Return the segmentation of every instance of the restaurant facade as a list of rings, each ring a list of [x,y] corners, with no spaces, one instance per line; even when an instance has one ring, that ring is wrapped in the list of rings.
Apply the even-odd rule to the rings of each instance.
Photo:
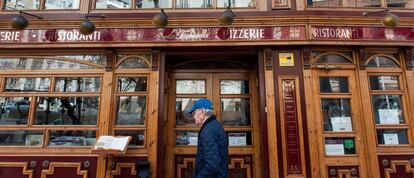
[[[0,8],[0,178],[51,178],[55,177],[76,178],[129,178],[135,177],[168,178],[192,178],[195,159],[198,130],[190,114],[184,112],[199,98],[208,98],[213,102],[215,113],[227,132],[229,140],[229,178],[403,178],[414,177],[414,1],[336,0],[233,0],[229,1],[217,0],[123,0],[2,0]],[[132,136],[127,151],[122,154],[104,154],[91,152],[98,138],[103,135]],[[153,26],[152,18],[161,8],[168,17],[168,26],[161,28]],[[28,22],[28,27],[21,30],[12,29],[10,22],[19,12]],[[216,20],[228,7],[232,8],[234,23],[223,25]],[[86,20],[97,26],[90,35],[79,32],[79,24]],[[395,27],[385,26],[382,21],[388,15],[395,15]]]

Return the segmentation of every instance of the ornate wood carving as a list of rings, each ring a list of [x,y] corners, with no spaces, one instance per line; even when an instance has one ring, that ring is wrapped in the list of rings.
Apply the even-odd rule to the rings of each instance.
[[[82,163],[77,163],[59,162],[53,162],[49,164],[49,169],[45,170],[42,170],[41,174],[41,178],[47,178],[48,175],[52,175],[55,174],[55,168],[77,168],[76,175],[81,176],[84,178],[88,178],[88,170],[82,170]]]
[[[410,47],[404,47],[403,50],[404,58],[405,60],[406,70],[412,70],[413,68],[414,57],[413,54],[412,50],[414,50]]]
[[[265,62],[266,70],[272,70],[273,63],[272,60],[272,49],[268,48],[264,50],[264,54]]]
[[[309,70],[311,67],[311,54],[310,50],[311,52],[310,48],[304,48],[302,49],[303,61],[303,65],[305,70]]]
[[[414,167],[409,160],[394,160],[390,162],[390,168],[385,168],[385,178],[391,178],[410,177],[414,177]],[[400,166],[404,168],[403,169],[399,169],[396,167],[400,167]]]
[[[191,178],[193,177],[193,173],[195,166],[195,158],[185,158],[177,157],[177,164],[178,162],[177,169],[177,178]]]
[[[152,71],[158,71],[159,69],[160,52],[159,50],[158,50],[153,50],[152,53]]]
[[[249,164],[245,164],[252,160],[250,160],[250,156],[246,156],[246,158],[232,158],[230,162],[229,169],[229,177],[238,178],[242,178],[240,177],[247,178],[251,178],[251,165]]]
[[[358,166],[328,166],[328,177],[331,178],[359,178],[359,173]]]
[[[6,170],[1,170],[3,168],[22,168],[22,175],[26,175],[30,178],[33,178],[34,176],[34,171],[28,169],[28,164],[24,162],[0,162],[0,173],[0,177],[2,177],[2,173],[1,172]]]
[[[115,49],[108,49],[106,55],[107,58],[105,59],[107,59],[106,62],[105,70],[108,71],[112,71],[113,69],[114,62],[116,58],[116,53]]]
[[[111,170],[111,178],[113,178],[115,176],[121,175],[121,169],[124,168],[128,168],[132,171],[130,171],[130,175],[137,175],[136,167],[136,163],[134,162],[130,162],[126,163],[116,163],[115,170]]]
[[[358,51],[359,65],[359,69],[361,70],[365,70],[366,66],[367,58],[368,56],[367,55],[366,48],[364,47],[360,47],[359,49],[358,47]]]

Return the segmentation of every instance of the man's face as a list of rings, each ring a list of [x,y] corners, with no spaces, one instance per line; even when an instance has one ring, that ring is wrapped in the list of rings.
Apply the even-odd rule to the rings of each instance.
[[[199,109],[195,110],[192,114],[192,115],[195,121],[196,125],[202,125],[204,120],[204,111],[202,109]]]

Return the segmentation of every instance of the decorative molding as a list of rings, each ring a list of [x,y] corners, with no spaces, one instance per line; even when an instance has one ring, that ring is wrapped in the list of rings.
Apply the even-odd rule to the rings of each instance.
[[[404,47],[403,50],[404,58],[405,60],[406,70],[412,70],[413,68],[414,57],[413,54],[413,49],[410,47]]]
[[[115,170],[111,170],[111,178],[113,178],[113,176],[120,175],[121,175],[121,169],[124,168],[130,168],[131,170],[130,174],[133,175],[137,175],[136,167],[136,163],[134,162],[128,162],[126,163],[116,163]]]
[[[158,71],[159,69],[160,52],[159,50],[153,50],[152,53],[152,59],[151,63],[152,67],[152,71]]]
[[[354,165],[356,166],[328,166],[328,177],[331,178],[359,178],[359,173],[358,166]]]
[[[411,164],[409,160],[392,160],[390,164],[390,168],[385,168],[385,178],[392,178],[391,175],[392,174],[394,174],[398,173],[399,176],[403,175],[400,173],[402,172],[397,172],[397,167],[398,166],[404,166],[405,173],[406,175],[414,178],[414,168]]]
[[[187,158],[177,157],[177,163],[181,163],[177,165],[177,173],[176,177],[179,178],[181,177],[182,171],[183,169],[185,172],[185,178],[188,177],[193,177],[193,171],[195,167],[195,158]],[[193,168],[189,168],[188,166],[190,162],[191,164],[192,162]],[[190,171],[190,172],[187,171],[191,170]]]
[[[272,54],[272,49],[268,48],[267,47],[264,51],[265,65],[266,70],[272,70],[273,65]]]
[[[303,65],[305,70],[309,70],[311,67],[311,52],[310,48],[304,48],[302,49],[303,61]]]
[[[1,174],[1,170],[2,172],[1,168],[7,167],[10,168],[22,168],[22,175],[28,175],[29,177],[30,178],[34,178],[34,172],[33,170],[29,170],[28,168],[28,164],[24,162],[0,162],[0,176]]]
[[[49,164],[49,169],[47,170],[42,170],[41,174],[41,178],[45,178],[49,175],[53,175],[55,172],[55,168],[76,168],[77,170],[76,175],[81,176],[84,178],[88,178],[88,170],[81,170],[82,166],[82,163],[77,163],[59,162],[53,162]]]
[[[246,178],[251,178],[251,165],[247,164],[245,164],[245,159],[241,158],[231,158],[231,163],[232,164],[228,165],[228,167],[229,171],[231,169],[235,170],[236,168],[237,170],[236,163],[240,163],[240,168],[238,169],[246,169]],[[246,155],[246,157],[247,162],[249,158]]]
[[[107,49],[106,54],[106,64],[105,69],[107,72],[112,71],[114,67],[113,67],[115,59],[116,59],[116,50],[114,49]]]
[[[358,47],[358,51],[359,65],[359,69],[361,70],[365,70],[366,68],[367,56],[367,52],[365,47],[360,47],[359,49]]]

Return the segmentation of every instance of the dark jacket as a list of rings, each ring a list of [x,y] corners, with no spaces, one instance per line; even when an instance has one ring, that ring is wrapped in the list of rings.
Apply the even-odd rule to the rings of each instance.
[[[220,123],[216,120],[215,116],[212,116],[206,120],[202,126],[198,134],[198,142],[196,159],[194,177],[197,178],[228,178],[228,138],[226,133]]]

